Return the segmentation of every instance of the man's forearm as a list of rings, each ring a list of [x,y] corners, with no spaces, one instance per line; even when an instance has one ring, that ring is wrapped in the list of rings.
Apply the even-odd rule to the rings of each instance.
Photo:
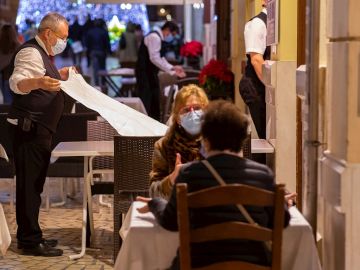
[[[27,78],[29,79],[24,79],[18,82],[17,86],[19,91],[26,93],[29,93],[31,91],[39,88],[39,78]]]
[[[262,81],[262,64],[264,63],[264,59],[263,59],[262,55],[258,54],[251,54],[251,63],[253,66],[258,78]]]

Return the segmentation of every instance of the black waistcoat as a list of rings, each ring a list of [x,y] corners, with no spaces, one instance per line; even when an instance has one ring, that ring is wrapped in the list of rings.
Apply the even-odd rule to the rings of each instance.
[[[47,91],[40,89],[36,89],[25,95],[15,94],[9,113],[8,117],[14,119],[20,119],[26,117],[48,129],[54,133],[56,129],[64,108],[64,95],[62,91],[55,92]],[[16,54],[22,49],[30,47],[37,49],[40,52],[46,71],[45,75],[59,80],[61,79],[60,74],[43,48],[37,43],[36,39],[32,39],[20,46],[15,53],[15,55],[11,63],[11,74],[14,69],[14,63]]]
[[[147,73],[156,73],[156,75],[159,71],[159,68],[151,62],[148,49],[144,42],[144,39],[143,39],[139,48],[138,53],[138,58],[136,66],[136,73],[142,76],[146,76]],[[161,43],[161,45],[160,56],[163,57],[164,55],[163,47],[163,43]],[[148,34],[149,35],[153,33],[157,34],[161,39],[160,35],[157,31],[153,31]]]
[[[251,62],[251,59],[249,54],[247,54],[247,64],[245,69],[245,73],[246,77],[250,77],[253,81],[254,83],[258,84],[263,85],[263,84],[259,79]],[[250,21],[254,19],[254,18],[258,18],[262,20],[265,24],[266,26],[267,20],[267,15],[263,12],[262,12],[257,15],[258,16],[253,17]],[[263,55],[263,59],[265,60],[269,60],[271,51],[270,50],[270,46],[267,46],[265,51]]]

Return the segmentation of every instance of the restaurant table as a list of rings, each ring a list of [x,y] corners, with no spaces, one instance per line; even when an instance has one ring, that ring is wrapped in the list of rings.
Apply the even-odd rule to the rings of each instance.
[[[91,192],[91,187],[89,171],[89,162],[90,158],[98,156],[113,156],[114,152],[114,146],[113,141],[79,141],[75,142],[61,142],[56,146],[52,152],[51,157],[51,162],[55,162],[56,159],[62,157],[73,157],[80,156],[84,157],[84,166],[83,199],[83,209],[81,253],[69,256],[70,259],[76,259],[80,258],[85,254],[86,248],[86,236],[87,214],[87,203],[89,208],[89,212],[92,213]],[[89,215],[90,221],[91,226],[92,224],[92,214]],[[94,234],[92,230],[92,237]],[[89,227],[93,230],[92,226]]]
[[[136,97],[115,97],[114,99],[136,110],[146,115],[147,115],[147,113],[143,103],[140,98]]]
[[[11,241],[11,237],[6,220],[3,209],[3,208],[0,202],[0,249],[2,256],[4,256],[7,250],[10,245]]]
[[[121,91],[122,88],[126,88],[126,90],[130,90],[132,88],[136,86],[135,70],[130,68],[117,68],[119,69],[108,70],[110,71],[104,70],[102,70],[98,72],[98,76],[103,79],[104,83],[109,87],[115,92],[117,96],[124,96],[124,91]],[[119,87],[113,79],[113,77],[121,77],[121,87]]]
[[[136,210],[145,204],[142,202],[134,202],[127,213],[120,232],[123,242],[115,263],[114,269],[123,270],[153,270],[166,269],[171,266],[172,261],[176,254],[179,243],[178,232],[172,232],[164,229],[156,222],[152,213],[141,214]],[[289,209],[291,216],[290,224],[283,232],[282,259],[282,269],[287,270],[320,270],[321,268],[315,244],[312,233],[311,227],[295,206]]]

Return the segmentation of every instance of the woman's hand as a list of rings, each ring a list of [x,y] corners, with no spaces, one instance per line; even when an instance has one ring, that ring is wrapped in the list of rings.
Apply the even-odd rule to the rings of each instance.
[[[173,171],[170,175],[169,178],[170,176],[170,182],[174,185],[176,179],[179,173],[181,166],[182,166],[181,157],[180,153],[176,153],[176,157],[175,166]]]
[[[137,196],[136,199],[136,201],[140,201],[146,203],[143,207],[137,208],[137,211],[140,213],[147,213],[151,210],[149,210],[148,203],[151,199],[152,198],[141,197],[143,196]]]

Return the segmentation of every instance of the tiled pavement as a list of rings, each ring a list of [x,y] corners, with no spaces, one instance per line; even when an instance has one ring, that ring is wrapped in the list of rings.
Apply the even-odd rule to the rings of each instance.
[[[0,201],[3,205],[7,221],[12,238],[12,242],[6,254],[2,259],[0,256],[0,269],[14,269],[18,270],[25,269],[47,269],[58,270],[62,269],[77,270],[89,269],[90,270],[100,270],[113,269],[112,247],[113,243],[113,219],[112,208],[100,207],[95,206],[94,218],[95,234],[94,248],[88,248],[84,257],[77,260],[69,260],[69,255],[80,252],[81,244],[82,202],[82,193],[77,193],[73,199],[68,199],[65,205],[61,207],[51,207],[49,212],[42,208],[40,214],[40,222],[45,238],[54,238],[59,240],[58,247],[64,250],[63,256],[50,258],[33,256],[28,256],[20,255],[17,248],[16,237],[16,226],[15,213],[10,211],[8,200],[9,185],[0,180]],[[58,201],[59,186],[58,181],[50,179],[51,201]],[[107,202],[112,198],[106,198]]]

